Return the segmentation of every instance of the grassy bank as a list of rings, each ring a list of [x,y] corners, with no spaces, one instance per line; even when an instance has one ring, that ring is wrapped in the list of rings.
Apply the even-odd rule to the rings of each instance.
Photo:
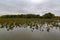
[[[44,22],[51,22],[57,19],[46,19],[34,18],[0,18],[0,23],[28,23],[33,22],[37,23]]]

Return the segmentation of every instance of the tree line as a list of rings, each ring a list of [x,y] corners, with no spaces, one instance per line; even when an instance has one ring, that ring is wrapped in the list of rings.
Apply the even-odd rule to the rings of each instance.
[[[50,19],[56,17],[55,15],[50,12],[49,12],[47,13],[46,13],[43,15],[42,16],[33,14],[29,14],[23,15],[25,14],[17,15],[6,15],[0,16],[2,18],[41,18]]]

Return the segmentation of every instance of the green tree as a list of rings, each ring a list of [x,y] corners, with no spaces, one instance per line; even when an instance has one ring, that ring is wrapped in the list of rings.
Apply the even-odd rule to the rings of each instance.
[[[40,15],[30,14],[25,14],[27,15],[22,14],[20,15],[4,15],[0,17],[3,18],[40,18]]]
[[[44,13],[43,18],[50,19],[54,17],[55,15],[50,12],[49,12],[45,14]]]

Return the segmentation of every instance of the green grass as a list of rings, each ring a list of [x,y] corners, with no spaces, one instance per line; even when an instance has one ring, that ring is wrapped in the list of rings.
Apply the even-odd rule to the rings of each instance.
[[[36,24],[44,24],[45,22],[49,24],[52,24],[50,23],[55,22],[55,19],[45,19],[33,18],[0,18],[0,24],[7,25],[13,25],[15,22],[16,25],[20,24],[24,25],[22,24],[27,24],[31,25]]]
[[[0,23],[2,23],[9,22],[7,23],[15,22],[19,23],[24,22],[22,23],[29,22],[42,22],[53,21],[53,19],[45,19],[33,18],[0,18]]]

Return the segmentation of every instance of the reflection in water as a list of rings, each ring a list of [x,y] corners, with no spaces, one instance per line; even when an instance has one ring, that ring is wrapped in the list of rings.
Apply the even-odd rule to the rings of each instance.
[[[47,32],[49,32],[50,28],[48,26],[47,28]]]
[[[4,23],[4,24],[0,24],[0,28],[6,28],[8,32],[9,30],[13,30],[14,29],[14,27],[18,27],[21,28],[21,27],[27,28],[29,25],[31,30],[32,29],[31,31],[33,32],[36,29],[36,30],[45,31],[49,32],[51,30],[51,27],[53,29],[53,27],[56,27],[56,30],[58,26],[60,28],[60,23],[57,21],[46,22],[44,23],[42,22],[41,23],[37,21],[37,22],[23,23],[23,24],[20,24],[20,23]],[[38,23],[37,22],[38,22]]]
[[[46,25],[44,26],[42,25],[42,26],[37,26],[37,25],[33,27],[33,26],[30,26],[30,29],[33,29],[31,30],[33,32],[36,29],[41,31],[46,31],[49,32],[51,27],[49,27],[49,25],[47,25],[47,26]],[[17,26],[15,25],[15,26],[12,25],[12,26],[6,26],[6,28],[8,32],[9,30],[13,30],[14,29],[14,27],[18,27],[20,28],[24,26]],[[4,28],[4,26],[1,26],[1,28]],[[27,28],[28,26],[25,27],[23,28]],[[57,26],[56,29],[57,29]],[[46,27],[45,27],[46,26]]]
[[[53,22],[51,23],[47,24],[49,23],[35,23],[31,24],[33,23],[25,24],[27,23],[23,24],[16,23],[8,24],[0,24],[0,29],[2,29],[0,32],[0,40],[56,40],[60,40],[60,27],[55,25],[59,25]],[[7,31],[6,32],[6,30],[7,30]],[[4,39],[4,38],[5,38],[6,39]]]
[[[38,26],[36,25],[35,29],[38,29]]]

